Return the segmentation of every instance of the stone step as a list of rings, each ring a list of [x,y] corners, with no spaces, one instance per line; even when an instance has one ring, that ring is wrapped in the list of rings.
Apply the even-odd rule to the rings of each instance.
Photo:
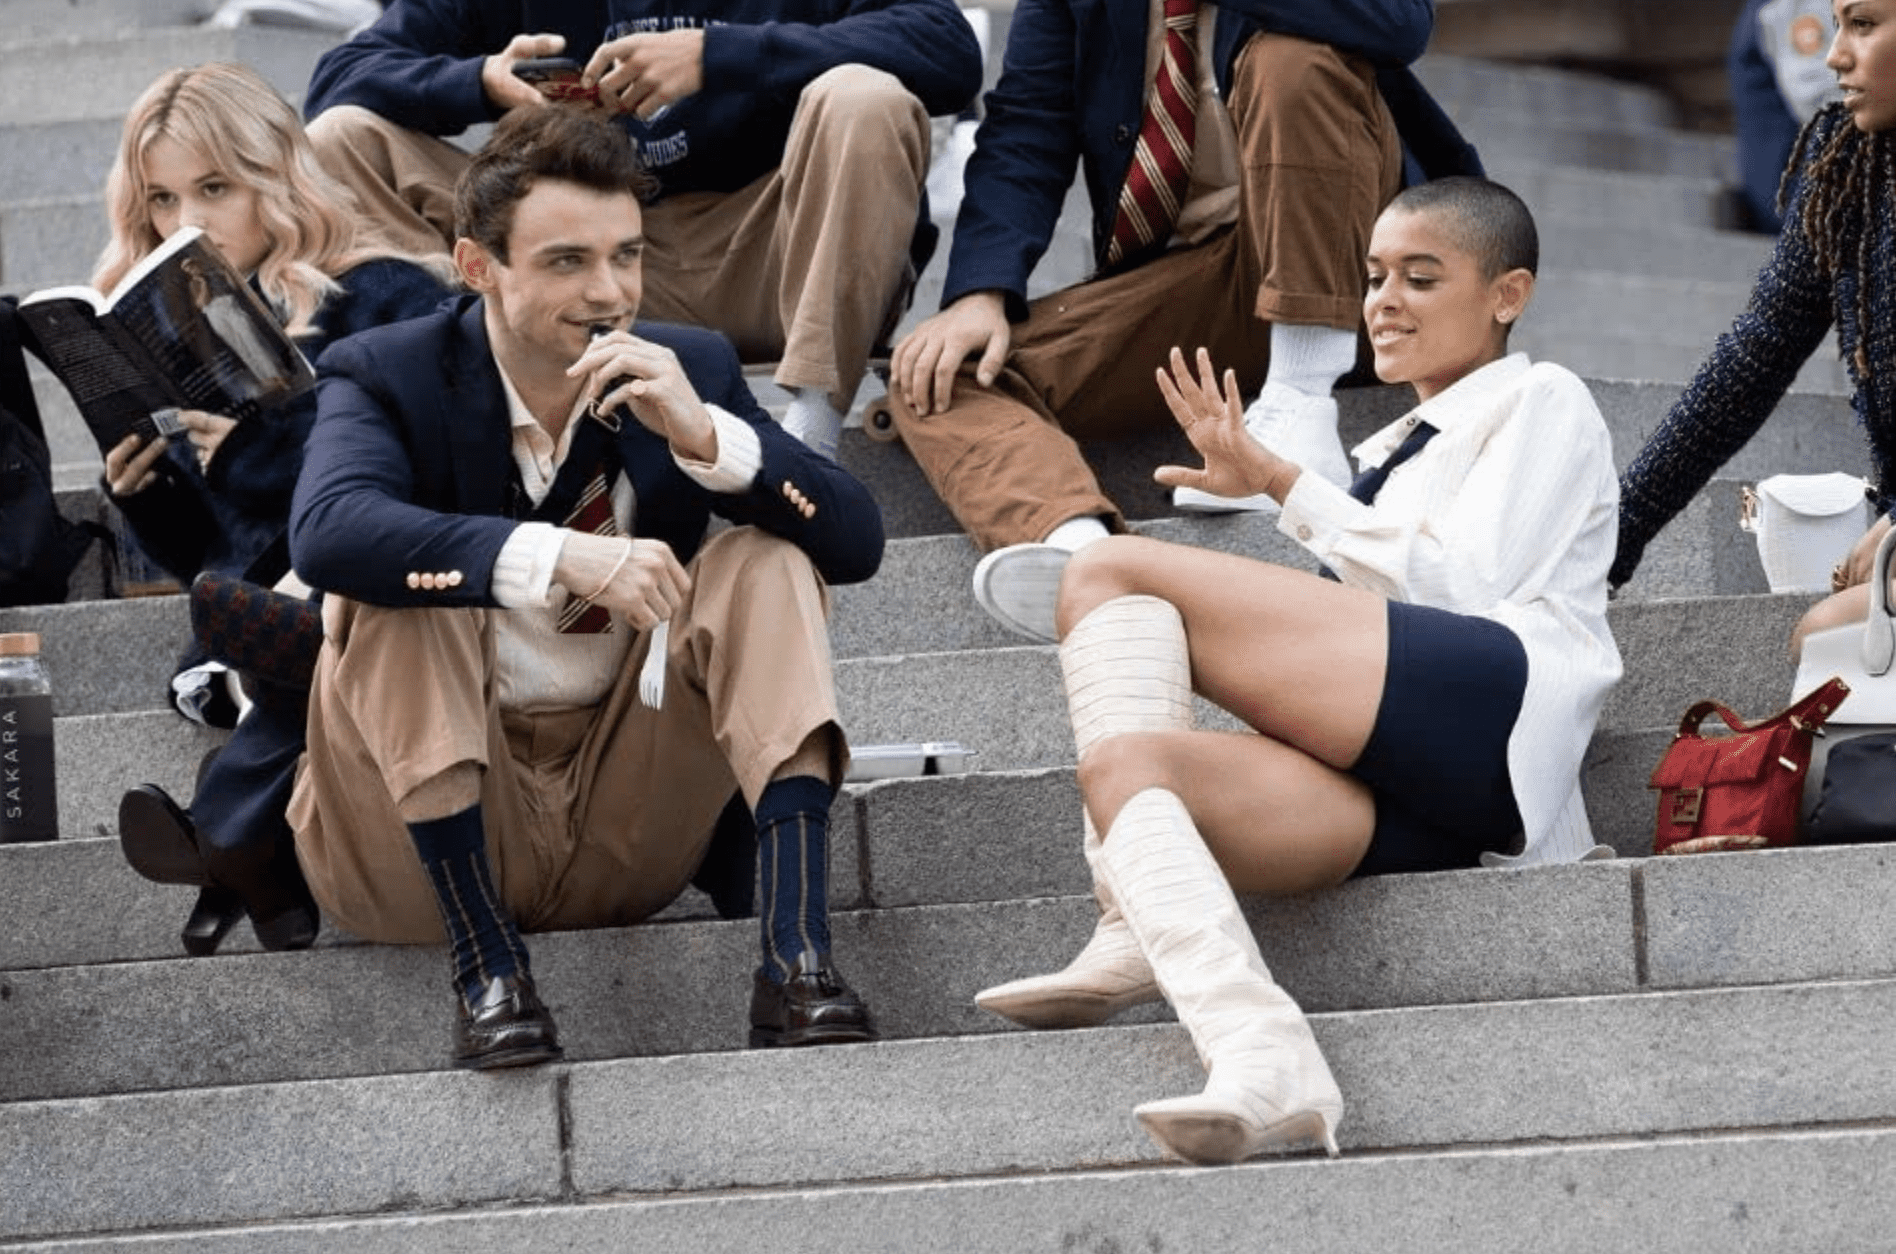
[[[134,939],[162,941],[160,958],[7,970],[0,1039],[12,1061],[0,1083],[0,1102],[431,1070],[444,1066],[452,1014],[442,947],[355,944],[334,933],[322,947],[296,954],[237,953],[203,961],[181,957],[174,934],[191,897],[174,889],[158,931]],[[1633,878],[1641,862],[1627,859],[1524,875],[1490,872],[1381,878],[1305,900],[1249,903],[1277,976],[1313,1011],[1635,992],[1642,954],[1635,942]],[[532,943],[534,970],[573,1061],[725,1051],[740,1048],[759,938],[753,921],[696,920],[537,936]],[[1085,941],[1096,913],[1089,895],[836,912],[837,959],[871,1005],[886,1039],[974,1034],[1012,1029],[973,1006],[975,992],[1004,978],[1061,967]],[[1816,965],[1828,976],[1864,975],[1854,954]],[[1820,938],[1797,935],[1780,941],[1821,952]],[[1165,1014],[1155,1003],[1128,1020],[1155,1021]],[[366,995],[376,1008],[372,1019],[355,1016]],[[1079,868],[1075,839],[1058,852]],[[122,866],[106,875],[137,878]]]
[[[1018,643],[977,609],[966,594],[977,555],[899,442],[881,443],[852,430],[845,433],[840,460],[866,483],[882,507],[891,543],[878,576],[866,583],[836,589],[832,636],[840,656],[929,651]],[[1640,597],[1762,591],[1753,538],[1736,529],[1738,485],[1775,473],[1871,472],[1862,435],[1842,398],[1794,394],[1664,534],[1628,594]],[[0,629],[42,631],[51,636],[55,671],[65,677],[64,711],[91,713],[151,708],[188,629],[182,597],[157,597],[110,605],[75,598],[64,605],[0,609]],[[1314,559],[1278,531],[1274,517],[1259,515],[1193,516],[1172,513],[1168,492],[1150,479],[1153,466],[1194,460],[1181,434],[1168,432],[1088,445],[1088,456],[1103,485],[1145,535],[1311,569]],[[1592,388],[1614,432],[1615,456],[1624,466],[1663,419],[1677,388],[1595,381]],[[1353,443],[1400,414],[1413,397],[1406,388],[1349,389],[1339,394],[1345,443]],[[92,488],[71,488],[60,502],[67,515],[110,521],[113,511]],[[124,643],[130,654],[100,652],[91,643],[98,633]],[[901,608],[920,604],[935,612],[918,616]]]
[[[99,195],[118,151],[123,120],[122,115],[0,123],[0,167],[9,173],[3,196],[6,202]],[[300,112],[301,88],[283,93]]]
[[[168,699],[168,680],[191,632],[186,597],[176,595],[110,600],[74,599],[63,605],[0,609],[0,630],[37,630],[45,637],[49,663],[58,679],[59,712],[94,714],[160,709]],[[965,537],[943,535],[892,540],[880,572],[869,582],[832,589],[831,639],[837,656],[856,657],[1014,647],[1024,643],[975,606],[969,589],[978,552]],[[1637,575],[1620,596],[1623,601],[1674,597],[1761,593],[1767,591],[1754,537],[1739,527],[1740,491],[1747,480],[1716,480],[1651,545]],[[1278,530],[1275,519],[1259,515],[1152,518],[1134,524],[1139,534],[1176,543],[1242,555],[1312,571],[1316,560]],[[112,640],[113,649],[99,649],[99,640]]]
[[[217,61],[236,61],[251,67],[281,92],[300,97],[319,56],[338,41],[334,34],[289,28],[248,26],[227,30],[148,26],[142,29],[104,35],[89,31],[25,38],[11,30],[0,36],[0,58],[10,69],[0,88],[0,115],[13,125],[90,118],[121,119],[134,101],[163,73],[175,67]],[[73,90],[81,82],[85,91]]]
[[[1157,1096],[1197,1091],[1204,1078],[1183,1030],[1171,1023],[1065,1032],[899,1041],[820,1050],[693,1055],[565,1064],[505,1076],[432,1072],[31,1102],[0,1106],[0,1235],[23,1237],[447,1210],[496,1203],[576,1202],[638,1193],[675,1200],[726,1190],[786,1190],[887,1181],[942,1182],[1157,1163],[1161,1156],[1130,1116],[1130,1107]],[[1880,1131],[1896,1113],[1896,1080],[1882,1062],[1896,1017],[1896,981],[1876,980],[1317,1014],[1311,1022],[1348,1104],[1339,1134],[1347,1167],[1436,1148],[1547,1150],[1548,1144],[1728,1133]],[[1263,1166],[1337,1168],[1296,1158]],[[1389,1212],[1387,1196],[1352,1213]]]
[[[977,732],[988,722],[990,692],[983,692],[956,713],[957,699],[937,703],[931,683],[963,665],[973,668],[966,683],[943,682],[941,692],[1026,676],[1053,662],[1053,647],[1029,645],[989,624],[967,591],[974,551],[963,539],[897,541],[890,576],[835,590],[835,648],[850,677],[843,685],[845,710],[852,718],[891,732],[911,718],[941,716]],[[189,630],[185,597],[174,596],[0,610],[0,630],[39,630],[55,680],[55,710],[64,717],[108,717],[167,712],[170,670]],[[1776,683],[1783,640],[1811,597],[1791,595],[1616,602],[1608,617],[1627,662],[1629,677],[1608,707],[1607,726],[1650,726],[1629,713],[1650,710],[1650,702],[1626,697],[1648,667],[1669,672],[1693,669],[1694,658],[1679,647],[1726,617],[1748,616],[1775,646],[1771,664],[1727,672],[1738,686]],[[1153,531],[1241,549],[1266,526],[1259,518],[1237,518],[1216,522],[1154,524]],[[1271,532],[1267,555],[1310,564]],[[916,728],[891,740],[957,738]],[[906,694],[882,688],[885,678],[910,687]],[[863,744],[881,741],[881,731],[872,737],[854,733]],[[124,640],[109,650],[98,648],[103,639]],[[990,766],[1040,765],[1027,759]],[[1745,632],[1744,646],[1761,643]],[[1703,643],[1707,662],[1715,645]]]
[[[1609,697],[1596,736],[1599,805],[1643,809],[1644,774],[1657,759],[1657,746],[1642,739],[1616,748],[1611,736],[1674,728],[1683,711],[1700,698],[1717,697],[1747,718],[1763,717],[1786,704],[1793,672],[1785,648],[1792,627],[1814,597],[1788,594],[1614,604],[1610,619],[1626,665],[1626,676]],[[986,773],[1071,765],[1073,745],[1052,645],[840,659],[836,674],[844,724],[854,744],[865,745],[933,740],[956,741],[977,753],[976,770]],[[199,759],[225,735],[196,725],[163,708],[130,713],[67,714],[55,726],[61,833],[71,838],[115,833],[118,798],[134,782],[154,782],[180,797],[190,797]],[[1234,719],[1200,702],[1201,722],[1208,727],[1236,727]],[[1607,842],[1636,851],[1637,823],[1631,837],[1613,836]]]
[[[1413,68],[1436,101],[1453,115],[1467,109],[1491,110],[1502,117],[1509,114],[1548,119],[1586,119],[1590,124],[1626,127],[1666,127],[1676,123],[1676,111],[1663,93],[1653,88],[1605,76],[1430,52]]]
[[[1522,871],[1473,871],[1371,878],[1296,900],[1247,899],[1248,917],[1281,977],[1312,1009],[1349,1009],[1896,974],[1896,942],[1887,937],[1889,844],[1663,858],[1636,857]],[[1078,846],[1077,799],[1068,770],[1033,778],[907,781],[844,799],[831,853],[832,896],[847,970],[874,998],[885,1030],[903,1037],[998,1029],[968,1004],[984,984],[1063,965],[1089,935],[1096,913]],[[260,1033],[286,1032],[330,1006],[312,991],[308,1004],[277,1005],[267,963],[295,963],[297,986],[332,991],[394,983],[416,992],[410,1025],[432,1039],[447,1017],[436,1001],[442,950],[362,945],[331,925],[311,955],[263,955],[246,927],[235,929],[214,961],[183,959],[176,937],[192,892],[148,883],[126,867],[112,839],[0,847],[0,881],[16,904],[0,957],[17,1013],[0,1013],[1,1030],[17,1044],[66,1021],[81,1035],[113,1032],[115,1021],[93,1022],[87,1008],[109,992],[113,1005],[176,998],[219,1005]],[[755,960],[755,924],[718,921],[695,892],[641,928],[550,934],[535,942],[536,967],[586,1057],[733,1048],[747,970]],[[356,1073],[394,1057],[408,1070],[436,1065],[435,1046],[390,1048],[381,1028],[352,1033],[319,1060],[299,1063],[241,1051],[202,1056],[198,1037],[216,1025],[177,1023],[158,1032],[178,1039],[100,1045],[126,1055],[115,1064],[77,1046],[37,1063],[19,1052],[0,1099],[93,1092],[96,1084],[157,1088],[167,1073],[197,1084],[214,1068],[240,1067],[254,1079]],[[621,965],[637,966],[655,1012],[635,1025],[619,1022]],[[1549,953],[1520,943],[1524,931],[1546,939]],[[1006,796],[1026,798],[1019,811],[994,807]],[[970,866],[971,838],[990,858]],[[681,980],[705,1002],[671,992]]]
[[[1653,1247],[1716,1250],[1731,1254],[1821,1254],[1880,1248],[1894,1219],[1878,1183],[1896,1163],[1896,1132],[1881,1125],[1834,1130],[1662,1135],[1429,1152],[1356,1153],[1333,1163],[1296,1158],[1255,1162],[1213,1171],[1175,1166],[1076,1170],[966,1180],[897,1182],[714,1195],[591,1200],[563,1186],[546,1202],[226,1228],[189,1227],[158,1234],[19,1244],[20,1254],[233,1254],[312,1254],[344,1248],[362,1254],[460,1254],[467,1249],[550,1248],[679,1254],[766,1248],[784,1254],[908,1254],[952,1230],[956,1249],[979,1254],[1049,1254],[1080,1249],[1112,1250],[1131,1234],[1167,1249],[1236,1249],[1267,1215],[1272,1245],[1324,1254],[1398,1248],[1408,1254],[1517,1254],[1526,1229],[1544,1254],[1582,1254]]]
[[[216,7],[215,0],[6,0],[7,40],[19,42],[33,39],[112,36],[123,36],[141,28],[190,26],[205,17]]]
[[[1086,893],[1088,880],[1073,852],[1079,796],[1071,764],[1005,770],[979,769],[957,776],[899,779],[847,786],[832,811],[831,899],[839,909],[933,905]],[[0,939],[0,969],[159,958],[177,954],[175,933],[189,900],[187,891],[148,884],[125,867],[115,839],[117,798],[134,780],[154,778],[187,802],[192,794],[192,761],[174,754],[168,761],[114,763],[96,773],[85,802],[68,805],[92,819],[89,830],[67,823],[68,838],[45,845],[0,848],[0,871],[16,904],[11,935]],[[1672,736],[1677,718],[1660,727],[1596,733],[1583,766],[1582,783],[1596,839],[1629,859],[1651,854],[1655,802],[1646,782]],[[692,891],[666,912],[666,919],[711,918],[708,902]],[[225,944],[231,952],[254,949],[247,930]],[[964,849],[972,834],[990,856],[970,861]],[[1758,718],[1770,707],[1737,707],[1741,714]],[[72,927],[75,916],[94,921],[82,931]],[[1727,695],[1709,684],[1696,695]],[[69,771],[65,796],[74,794]]]
[[[1683,384],[1691,380],[1708,355],[1717,332],[1701,336],[1618,324],[1610,307],[1589,307],[1572,312],[1559,329],[1535,323],[1532,315],[1512,339],[1513,346],[1536,357],[1554,359],[1586,377],[1637,380]],[[1837,360],[1834,336],[1830,336],[1800,369],[1792,384],[1797,390],[1846,397],[1852,392],[1842,363]],[[1734,295],[1740,303],[1730,311],[1735,315],[1745,297]]]
[[[1485,166],[1524,159],[1573,167],[1637,173],[1692,176],[1733,181],[1737,175],[1732,138],[1669,128],[1663,125],[1618,124],[1583,114],[1558,117],[1542,114],[1525,114],[1509,106],[1485,105],[1450,107],[1450,114],[1466,138],[1476,146]]]
[[[1485,164],[1489,176],[1513,189],[1528,204],[1537,220],[1591,216],[1605,222],[1660,223],[1682,226],[1734,228],[1725,179],[1700,175],[1648,174],[1590,169],[1505,157]]]
[[[1754,479],[1776,473],[1816,473],[1838,470],[1870,474],[1866,442],[1845,397],[1811,388],[1786,394],[1771,418],[1719,473],[1734,479]],[[886,530],[892,537],[953,536],[961,531],[900,441],[878,442],[853,429],[844,431],[838,458],[866,483],[882,508]],[[1087,456],[1105,491],[1130,519],[1173,517],[1169,492],[1152,481],[1152,468],[1167,462],[1192,463],[1191,449],[1180,432],[1170,429],[1136,437],[1087,443]],[[1611,432],[1616,461],[1624,469],[1661,423],[1681,392],[1681,382],[1626,381],[1609,374],[1585,376]],[[39,392],[58,481],[76,494],[94,493],[101,468],[97,452],[62,390],[49,381]],[[1338,393],[1342,436],[1349,447],[1398,417],[1414,402],[1407,387],[1346,388]],[[873,374],[860,387],[853,421],[887,389]],[[785,401],[768,380],[751,380],[761,402],[779,414]],[[1538,356],[1542,331],[1530,321],[1518,331],[1518,348]],[[70,516],[102,516],[87,512],[109,508],[75,495],[65,503]],[[1554,361],[1574,344],[1548,344]],[[1822,364],[1815,357],[1806,373]]]
[[[1521,321],[1522,336],[1530,329],[1540,338],[1601,338],[1603,328],[1626,338],[1656,336],[1694,346],[1687,369],[1696,366],[1748,302],[1754,276],[1747,274],[1732,280],[1714,277],[1673,278],[1548,268],[1542,270],[1529,311]]]
[[[1773,249],[1770,239],[1750,233],[1690,225],[1631,223],[1599,218],[1549,217],[1538,221],[1543,269],[1560,274],[1578,271],[1677,279],[1716,276],[1724,280],[1750,282],[1767,262]]]

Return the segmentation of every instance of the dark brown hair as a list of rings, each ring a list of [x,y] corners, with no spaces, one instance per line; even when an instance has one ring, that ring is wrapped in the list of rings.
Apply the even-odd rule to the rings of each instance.
[[[1896,158],[1889,132],[1864,133],[1852,124],[1834,125],[1836,129],[1806,161],[1790,161],[1779,187],[1778,208],[1785,214],[1794,184],[1805,183],[1797,222],[1810,242],[1822,274],[1834,284],[1848,258],[1853,260],[1858,278],[1856,295],[1858,334],[1853,360],[1859,375],[1867,379],[1872,371],[1866,348],[1871,319],[1870,298],[1874,260],[1871,254],[1877,233],[1868,228],[1879,205],[1887,207],[1896,195]],[[1832,111],[1823,109],[1801,131],[1793,152],[1806,152],[1813,141],[1813,129]]]
[[[643,165],[631,138],[614,123],[575,108],[552,105],[517,108],[505,116],[458,180],[455,193],[456,235],[474,240],[505,265],[508,261],[507,244],[515,208],[541,178],[569,182],[602,193],[629,193],[646,203],[657,187]]]

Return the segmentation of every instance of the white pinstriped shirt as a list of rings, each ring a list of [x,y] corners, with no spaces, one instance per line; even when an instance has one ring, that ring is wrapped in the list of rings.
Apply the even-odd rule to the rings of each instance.
[[[1278,526],[1335,571],[1342,581],[1392,599],[1488,618],[1515,631],[1528,657],[1528,677],[1522,706],[1507,748],[1511,778],[1526,832],[1519,855],[1483,855],[1487,865],[1526,865],[1611,855],[1592,836],[1579,785],[1580,767],[1606,697],[1623,668],[1606,620],[1607,573],[1616,545],[1618,485],[1607,428],[1585,384],[1567,369],[1516,353],[1481,368],[1358,445],[1352,454],[1363,467],[1381,464],[1421,420],[1440,431],[1421,452],[1393,472],[1372,507],[1312,473],[1300,476],[1285,502]]]

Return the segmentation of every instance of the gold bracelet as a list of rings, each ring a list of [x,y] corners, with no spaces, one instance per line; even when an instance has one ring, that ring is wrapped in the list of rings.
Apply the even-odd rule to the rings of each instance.
[[[596,600],[598,596],[602,595],[623,568],[629,558],[632,548],[632,540],[628,537],[619,558],[609,572],[592,593],[581,598],[585,602],[590,603]]]

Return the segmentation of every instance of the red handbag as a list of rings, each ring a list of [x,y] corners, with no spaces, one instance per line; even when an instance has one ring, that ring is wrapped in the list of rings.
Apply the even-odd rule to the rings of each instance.
[[[1699,701],[1684,713],[1678,732],[1650,777],[1649,786],[1659,792],[1654,845],[1655,854],[1677,854],[1788,846],[1797,841],[1800,802],[1811,760],[1814,737],[1850,691],[1841,677],[1833,678],[1790,707],[1754,724],[1744,724],[1727,706],[1712,700]],[[1720,716],[1732,734],[1705,737],[1699,724],[1712,712]]]

